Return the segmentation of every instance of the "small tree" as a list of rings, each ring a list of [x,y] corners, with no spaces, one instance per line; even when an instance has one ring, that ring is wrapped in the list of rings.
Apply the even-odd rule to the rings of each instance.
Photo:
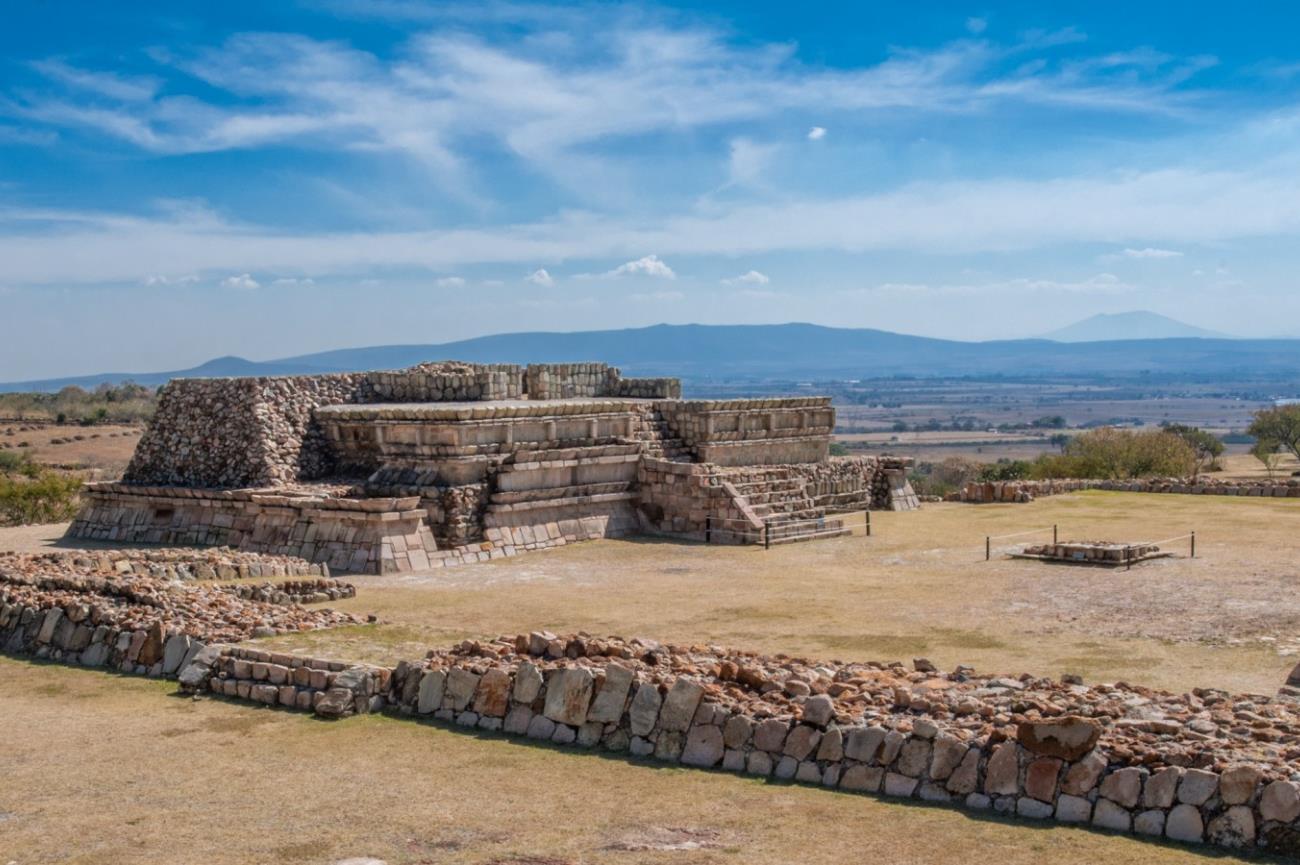
[[[1273,479],[1281,459],[1278,443],[1263,439],[1259,439],[1249,453],[1262,463],[1270,479]]]
[[[1300,404],[1292,404],[1261,410],[1255,413],[1253,422],[1246,432],[1259,440],[1267,440],[1288,451],[1300,459]]]
[[[1218,457],[1222,455],[1225,449],[1224,444],[1213,434],[1199,428],[1178,424],[1165,425],[1165,431],[1177,436],[1187,443],[1196,454],[1196,461],[1192,476],[1194,482],[1202,468],[1208,469],[1214,467]]]

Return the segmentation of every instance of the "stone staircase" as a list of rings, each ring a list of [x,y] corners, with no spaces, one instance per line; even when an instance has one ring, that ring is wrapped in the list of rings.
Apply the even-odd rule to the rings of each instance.
[[[641,442],[645,453],[650,456],[677,462],[694,462],[694,456],[690,449],[681,438],[677,436],[658,408],[650,403],[638,408],[642,421],[635,438]]]
[[[770,545],[849,535],[853,532],[844,525],[842,520],[826,516],[824,508],[817,506],[808,495],[804,478],[790,475],[786,469],[763,470],[751,467],[745,470],[742,479],[729,480],[750,512],[767,526],[767,541]]]

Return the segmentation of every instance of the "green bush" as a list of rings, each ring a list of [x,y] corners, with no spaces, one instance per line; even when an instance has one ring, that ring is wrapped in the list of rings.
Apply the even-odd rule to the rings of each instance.
[[[56,522],[70,519],[75,515],[82,482],[81,478],[42,468],[32,476],[24,474],[10,475],[0,475],[0,525],[20,525]]]
[[[1185,477],[1194,473],[1198,464],[1197,452],[1181,436],[1162,430],[1136,431],[1101,427],[1071,438],[1061,454],[1044,454],[1033,462],[1029,475],[1037,479],[1062,478],[1128,479],[1147,477]]]

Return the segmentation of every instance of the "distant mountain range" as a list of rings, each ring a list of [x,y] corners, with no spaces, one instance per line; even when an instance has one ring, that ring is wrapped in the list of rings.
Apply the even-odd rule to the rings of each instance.
[[[1184,338],[1136,339],[1101,342],[1059,342],[1040,339],[964,342],[900,334],[880,330],[835,328],[791,322],[777,325],[657,325],[643,328],[566,333],[540,332],[495,335],[435,345],[399,345],[343,349],[259,362],[233,357],[218,358],[193,369],[147,373],[114,373],[0,384],[0,391],[55,390],[71,384],[89,388],[104,382],[132,381],[150,386],[175,377],[211,377],[245,375],[280,375],[401,368],[425,361],[450,359],[486,363],[604,361],[620,367],[631,376],[670,375],[697,382],[727,380],[862,378],[905,375],[926,376],[1124,375],[1165,374],[1222,376],[1229,374],[1259,376],[1300,375],[1300,339],[1263,340]]]
[[[1062,342],[1083,342],[1183,338],[1199,338],[1226,339],[1233,338],[1226,334],[1197,327],[1150,311],[1131,311],[1114,314],[1099,314],[1043,335],[1044,339]]]

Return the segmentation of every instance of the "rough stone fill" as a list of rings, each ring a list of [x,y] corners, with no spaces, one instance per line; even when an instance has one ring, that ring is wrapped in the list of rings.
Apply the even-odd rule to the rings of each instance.
[[[1274,480],[1220,480],[1201,477],[1196,480],[1171,478],[1138,480],[1084,480],[1070,479],[1026,480],[972,483],[950,496],[950,500],[972,503],[1027,503],[1039,497],[1091,489],[1127,492],[1270,497],[1300,497],[1300,479]]]
[[[33,554],[0,551],[0,571],[13,570],[15,562],[38,563],[60,572],[73,571],[89,574],[110,575],[136,574],[175,580],[223,580],[309,576],[329,577],[328,566],[309,562],[299,557],[239,551],[224,547],[197,550],[190,548],[177,549],[56,551]]]
[[[314,580],[292,580],[275,583],[250,584],[246,583],[220,586],[220,589],[245,599],[282,605],[316,603],[355,597],[357,588],[352,584],[332,579],[318,579]]]
[[[191,663],[185,688],[338,715],[379,709],[568,746],[594,748],[673,763],[795,781],[846,791],[916,799],[1029,819],[1073,823],[1177,841],[1300,856],[1300,785],[1292,780],[1300,715],[1289,701],[1203,689],[1181,695],[1125,685],[1072,685],[1036,678],[978,675],[968,667],[941,674],[922,658],[906,669],[902,664],[819,662],[699,646],[665,646],[650,640],[537,632],[470,642],[385,670],[235,649]]]

